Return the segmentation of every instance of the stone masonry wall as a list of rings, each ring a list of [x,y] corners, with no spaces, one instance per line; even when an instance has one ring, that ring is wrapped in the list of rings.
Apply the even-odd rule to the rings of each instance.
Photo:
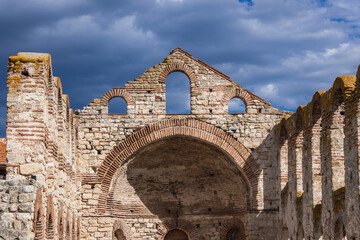
[[[278,239],[346,239],[360,239],[360,234],[358,224],[360,220],[359,205],[359,153],[357,147],[359,143],[358,125],[359,101],[357,93],[357,87],[359,76],[349,75],[336,78],[332,88],[325,92],[317,92],[310,103],[305,106],[300,106],[296,113],[279,124],[276,128],[279,141],[278,150],[281,154],[276,161],[288,166],[286,185],[281,185],[281,202]],[[295,147],[299,149],[299,154],[293,154]],[[281,159],[282,154],[288,154],[287,158]],[[301,135],[296,144],[293,139]]]
[[[224,74],[177,47],[162,62],[146,70],[144,74],[120,87],[113,88],[81,110],[71,111],[69,97],[62,93],[61,78],[53,77],[50,54],[20,53],[9,58],[8,78],[6,160],[0,157],[0,166],[6,166],[6,179],[0,180],[0,239],[164,239],[168,233],[184,234],[190,239],[342,239],[360,239],[359,224],[359,108],[359,90],[360,74],[340,77],[336,79],[332,88],[325,92],[317,92],[309,104],[300,106],[294,114],[273,108],[271,104],[238,85]],[[191,114],[166,114],[165,88],[167,75],[176,71],[184,73],[190,81]],[[115,97],[123,98],[127,104],[127,114],[108,114],[108,103]],[[228,114],[228,103],[233,98],[239,98],[245,103],[246,113]]]
[[[6,229],[0,237],[10,239],[7,233],[11,232],[12,236],[19,236],[19,239],[29,239],[60,238],[77,233],[81,226],[77,226],[79,217],[77,206],[78,190],[79,185],[76,180],[75,145],[75,134],[74,127],[75,123],[72,117],[72,112],[69,108],[69,100],[67,96],[62,94],[62,89],[60,79],[52,76],[51,59],[49,54],[21,53],[9,58],[8,74],[7,121],[7,132],[6,179],[3,183],[3,188],[0,194],[3,201],[1,218],[6,220]],[[26,218],[23,213],[27,213]]]

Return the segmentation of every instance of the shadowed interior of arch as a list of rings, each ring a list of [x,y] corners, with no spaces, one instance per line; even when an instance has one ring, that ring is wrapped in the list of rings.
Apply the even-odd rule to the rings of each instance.
[[[214,146],[190,137],[180,136],[173,136],[150,144],[128,159],[123,166],[119,168],[114,176],[108,199],[107,205],[111,212],[118,214],[152,214],[162,217],[174,217],[184,215],[210,215],[218,216],[223,214],[228,215],[237,215],[245,214],[248,209],[247,203],[248,189],[239,169],[234,164],[230,158]]]
[[[167,76],[166,83],[166,113],[191,113],[190,106],[190,82],[188,77],[184,73],[180,72],[173,72]]]
[[[179,229],[172,229],[174,230],[170,230],[165,236],[164,240],[187,240],[189,239],[186,233],[183,231]]]
[[[121,229],[117,229],[119,230],[116,230],[114,234],[117,240],[126,240],[125,236],[124,235],[122,230]]]
[[[231,113],[245,113],[246,111],[246,107],[243,101],[239,98],[235,98],[237,97],[230,99],[228,106],[228,112]]]
[[[125,100],[121,97],[115,97],[111,99],[108,104],[108,113],[111,114],[126,114],[127,112],[127,104]]]

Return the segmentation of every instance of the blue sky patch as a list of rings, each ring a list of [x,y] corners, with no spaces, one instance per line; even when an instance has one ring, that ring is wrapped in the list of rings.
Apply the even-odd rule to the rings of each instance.
[[[252,0],[239,0],[239,2],[243,3],[247,3],[249,7],[250,6],[253,6],[254,4]]]

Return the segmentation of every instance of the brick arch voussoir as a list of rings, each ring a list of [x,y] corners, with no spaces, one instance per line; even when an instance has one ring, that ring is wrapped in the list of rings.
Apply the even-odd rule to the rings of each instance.
[[[103,106],[107,106],[110,100],[115,97],[121,97],[126,101],[127,105],[130,105],[135,103],[135,101],[133,97],[123,88],[114,88],[105,93],[101,99],[100,104]]]
[[[186,65],[186,64],[179,62],[175,63],[170,64],[163,68],[161,72],[160,71],[159,81],[165,83],[167,76],[173,72],[182,72],[187,75],[191,83],[195,80],[197,75],[196,74],[193,70],[193,69]]]
[[[225,94],[222,100],[222,102],[224,105],[228,105],[229,101],[234,98],[240,98],[244,103],[246,107],[254,105],[254,102],[252,97],[248,92],[243,90],[243,89],[234,88]]]
[[[105,211],[106,207],[106,200],[112,179],[116,171],[127,158],[145,146],[151,143],[164,138],[177,135],[189,136],[209,143],[218,147],[232,157],[241,170],[247,181],[249,188],[251,201],[253,201],[254,194],[256,191],[258,179],[257,176],[259,166],[251,156],[251,154],[249,150],[229,134],[222,130],[208,123],[193,119],[173,119],[171,120],[164,120],[147,126],[138,131],[124,140],[114,148],[104,161],[98,171],[98,179],[102,184],[98,207],[98,211]]]

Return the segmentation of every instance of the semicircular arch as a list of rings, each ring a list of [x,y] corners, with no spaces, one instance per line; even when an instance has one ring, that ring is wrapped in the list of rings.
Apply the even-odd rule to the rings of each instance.
[[[245,105],[246,109],[249,106],[254,105],[253,99],[249,93],[243,89],[235,88],[233,88],[227,93],[223,96],[222,102],[224,105],[228,105],[229,101],[234,98],[237,98],[243,101]]]
[[[252,157],[249,150],[232,136],[224,131],[210,124],[194,119],[174,119],[172,120],[165,120],[146,126],[118,144],[103,162],[98,172],[98,179],[102,184],[98,205],[98,211],[104,212],[106,208],[106,201],[112,180],[117,170],[125,160],[144,147],[153,142],[169,137],[178,135],[189,136],[201,140],[217,147],[232,159],[246,181],[249,191],[249,206],[256,204],[255,196],[257,192],[258,176],[258,165]]]
[[[168,75],[174,72],[181,72],[185,74],[189,79],[190,80],[190,84],[195,81],[195,80],[197,76],[193,69],[186,65],[186,64],[179,62],[175,62],[177,63],[172,63],[164,67],[160,73],[159,80],[161,82],[165,83],[166,79]]]
[[[114,88],[110,90],[103,95],[100,101],[100,105],[105,106],[107,106],[110,100],[115,97],[120,97],[124,99],[126,101],[127,105],[131,105],[135,103],[135,101],[133,97],[123,88]]]

